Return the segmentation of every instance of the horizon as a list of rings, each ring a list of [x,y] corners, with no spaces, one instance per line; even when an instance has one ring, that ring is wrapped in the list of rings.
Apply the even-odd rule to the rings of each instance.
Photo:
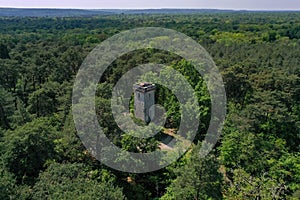
[[[87,1],[75,0],[72,1],[62,0],[40,1],[36,0],[13,0],[9,1],[5,0],[0,0],[0,8],[35,9],[73,9],[96,10],[103,9],[101,10],[112,9],[121,9],[136,10],[140,9],[144,10],[147,9],[207,9],[230,10],[238,10],[261,11],[300,11],[300,5],[299,0],[284,0],[286,1],[279,0],[272,2],[268,0],[243,0],[242,2],[238,0],[215,0],[211,1],[193,0],[187,0],[183,2],[182,0],[165,1],[157,0],[153,0],[150,2],[146,0],[100,0],[102,1],[94,0],[85,0]]]
[[[40,10],[44,9],[57,10],[215,10],[234,11],[263,11],[270,12],[275,11],[282,12],[287,11],[300,12],[300,9],[233,9],[227,8],[229,9],[223,8],[189,8],[171,7],[151,8],[87,8],[67,7],[4,7],[0,6],[0,9],[33,9]]]

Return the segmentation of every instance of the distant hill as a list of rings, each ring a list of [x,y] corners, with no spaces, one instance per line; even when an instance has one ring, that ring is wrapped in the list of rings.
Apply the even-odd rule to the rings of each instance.
[[[82,16],[106,15],[113,14],[184,14],[199,13],[222,12],[233,12],[229,10],[202,9],[138,9],[134,10],[118,9],[97,9],[93,10],[83,9],[43,9],[21,8],[0,8],[0,16],[13,17],[11,16],[22,17],[55,17],[55,16],[59,17]]]
[[[235,12],[233,13],[242,12],[271,12],[269,11],[252,11],[242,10],[238,11],[232,10],[207,9],[170,9],[166,8],[162,9],[49,9],[45,8],[43,9],[35,8],[37,9],[31,8],[0,8],[0,17],[11,17],[15,16],[16,17],[61,17],[84,16],[108,15],[119,14],[183,14],[206,13],[218,13]],[[283,12],[288,12],[286,11],[280,11]]]
[[[161,9],[118,9],[98,10],[101,11],[107,11],[113,13],[120,14],[124,13],[125,14],[184,14],[201,13],[205,13],[224,12],[233,12],[233,10],[228,10],[210,9],[172,9],[165,8]]]
[[[22,17],[56,17],[54,16],[60,17],[79,16],[85,16],[102,15],[113,14],[107,11],[94,10],[74,9],[32,9],[12,8],[0,8],[0,16],[13,17],[11,16]]]

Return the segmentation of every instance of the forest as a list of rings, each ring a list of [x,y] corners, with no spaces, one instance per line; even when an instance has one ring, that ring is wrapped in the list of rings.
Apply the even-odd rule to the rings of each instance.
[[[300,200],[300,12],[207,12],[174,14],[170,13],[127,14],[122,13],[90,16],[58,17],[21,17],[13,16],[0,18],[0,199],[99,199],[200,200],[224,199],[229,200]],[[72,111],[72,91],[77,73],[86,56],[100,43],[120,32],[141,27],[160,27],[174,30],[185,34],[203,46],[212,57],[220,71],[224,82],[227,99],[227,113],[221,136],[211,152],[203,158],[198,155],[211,118],[211,102],[206,83],[190,62],[177,55],[151,48],[134,51],[121,56],[112,62],[97,85],[95,101],[97,118],[107,137],[117,146],[129,152],[151,152],[159,148],[159,140],[161,136],[139,139],[122,132],[114,120],[111,109],[112,89],[122,75],[134,67],[147,63],[160,63],[178,71],[186,78],[194,90],[200,105],[199,113],[200,119],[197,134],[187,152],[175,162],[162,169],[146,173],[132,173],[115,170],[98,161],[83,144],[76,131]],[[167,88],[158,86],[156,101],[166,109],[167,119],[163,129],[175,130],[179,128],[181,113],[180,103]]]

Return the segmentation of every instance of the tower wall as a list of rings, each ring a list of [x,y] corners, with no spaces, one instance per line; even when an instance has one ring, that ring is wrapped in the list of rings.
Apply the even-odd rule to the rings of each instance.
[[[155,114],[154,107],[152,107],[155,103],[155,90],[156,88],[154,84],[146,83],[140,83],[142,84],[138,84],[134,85],[134,111],[135,117],[144,121],[148,123],[149,122],[151,121],[151,116],[152,118]]]

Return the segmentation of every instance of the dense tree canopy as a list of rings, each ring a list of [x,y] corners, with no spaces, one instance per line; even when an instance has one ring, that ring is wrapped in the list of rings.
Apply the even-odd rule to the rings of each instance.
[[[258,199],[265,200],[286,199],[295,200],[300,198],[300,56],[300,12],[202,12],[191,14],[119,14],[84,17],[0,17],[0,199],[229,199]],[[213,151],[206,157],[199,157],[199,150],[208,127],[211,116],[211,102],[206,83],[190,62],[177,55],[156,49],[143,49],[128,53],[115,60],[106,70],[97,87],[95,102],[98,121],[107,137],[116,145],[124,150],[145,153],[162,148],[160,139],[168,137],[165,132],[175,134],[180,124],[182,109],[195,109],[194,103],[183,108],[171,90],[161,85],[157,85],[156,102],[166,109],[166,123],[157,137],[139,139],[124,133],[116,123],[111,111],[111,103],[112,89],[123,74],[134,67],[147,63],[160,63],[178,71],[185,77],[194,90],[199,106],[196,110],[200,117],[198,132],[189,151],[176,162],[165,168],[151,173],[137,174],[116,171],[105,166],[95,159],[89,150],[85,148],[76,132],[71,109],[72,89],[76,75],[84,59],[96,45],[115,34],[132,28],[148,26],[169,28],[186,34],[203,46],[213,58],[223,77],[228,100],[227,105],[227,116],[221,136]],[[161,74],[172,84],[177,84],[165,70]],[[135,119],[132,111],[131,116],[139,125],[147,125]],[[155,76],[149,72],[144,78]],[[86,99],[81,99],[83,106]]]

